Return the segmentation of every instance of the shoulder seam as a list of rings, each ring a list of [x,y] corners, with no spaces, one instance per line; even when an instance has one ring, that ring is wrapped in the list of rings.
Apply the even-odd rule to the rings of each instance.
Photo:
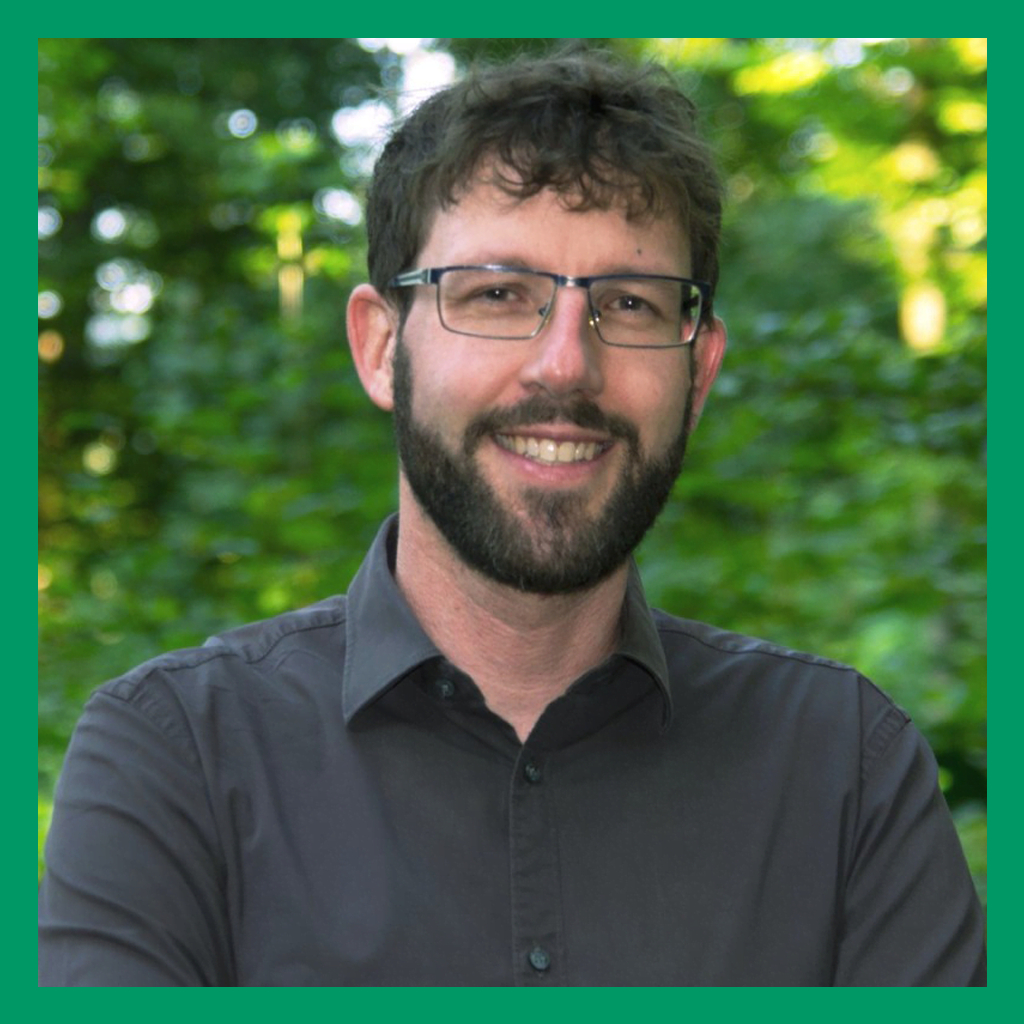
[[[147,671],[126,694],[104,686],[98,688],[90,696],[89,700],[108,698],[116,701],[132,709],[165,737],[177,745],[184,744],[187,748],[187,755],[190,761],[201,770],[201,760],[191,730],[178,728],[171,720],[167,713],[159,708],[152,692],[140,684],[150,675]]]
[[[224,650],[215,652],[221,654],[232,654],[240,658],[248,664],[256,664],[266,658],[282,641],[301,633],[321,629],[338,627],[345,623],[347,616],[343,614],[329,621],[299,626],[289,629],[272,641],[266,649],[254,654],[251,658],[246,656],[244,646],[235,646],[219,637],[215,638],[223,646]]]
[[[757,641],[761,646],[746,650],[737,650],[715,644],[683,628],[658,625],[658,632],[680,635],[692,640],[711,650],[730,655],[759,655],[772,657],[787,661],[795,661],[805,664],[857,674],[857,670],[849,665],[819,656],[781,648],[766,641]]]

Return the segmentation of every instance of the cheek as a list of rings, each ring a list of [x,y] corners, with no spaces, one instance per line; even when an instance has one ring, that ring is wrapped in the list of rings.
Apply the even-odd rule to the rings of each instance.
[[[458,360],[447,356],[443,359],[434,358],[428,362],[413,356],[413,379],[411,409],[414,420],[423,426],[429,428],[451,445],[460,445],[468,424],[485,409],[486,403],[482,401],[472,373],[467,372],[465,363],[460,366]]]
[[[685,414],[690,384],[689,374],[683,365],[674,363],[669,367],[664,367],[662,373],[645,374],[629,392],[629,416],[640,429],[643,444],[649,453],[663,450],[677,439]]]
[[[468,420],[501,407],[508,406],[523,398],[516,385],[518,365],[516,351],[499,349],[495,344],[484,341],[465,343],[457,337],[449,334],[443,337],[425,339],[411,355],[415,385],[413,389],[413,410],[415,415],[429,417],[437,423],[448,422],[465,425]]]

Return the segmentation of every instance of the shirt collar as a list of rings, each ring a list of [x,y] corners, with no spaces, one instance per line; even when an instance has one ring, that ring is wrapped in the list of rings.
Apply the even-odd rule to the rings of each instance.
[[[346,654],[342,687],[342,709],[347,724],[362,709],[419,666],[444,657],[425,633],[395,582],[391,568],[397,537],[398,517],[394,514],[385,521],[349,589],[347,601],[346,636]],[[654,680],[663,699],[663,728],[671,719],[671,705],[666,657],[643,588],[638,569],[631,560],[623,612],[622,636],[616,655],[636,664]]]
[[[346,626],[346,653],[342,687],[342,710],[347,723],[364,707],[418,666],[431,659],[441,657],[441,653],[427,636],[397,586],[390,567],[397,537],[397,514],[385,521],[348,591]]]
[[[666,655],[649,605],[646,598],[639,570],[635,561],[630,559],[629,570],[623,613],[622,637],[616,654],[635,663],[653,679],[662,698],[662,730],[666,729],[670,723],[672,715],[672,703]]]

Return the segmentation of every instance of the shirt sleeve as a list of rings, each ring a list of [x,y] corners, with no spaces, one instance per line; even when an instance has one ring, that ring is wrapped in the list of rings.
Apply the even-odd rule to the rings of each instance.
[[[979,986],[987,984],[983,915],[950,814],[937,782],[937,764],[923,737],[898,708],[888,703],[866,732],[859,808],[846,886],[835,984],[843,986]]]
[[[183,715],[149,686],[140,685],[125,697],[101,690],[91,698],[72,738],[55,795],[53,816],[45,854],[46,868],[39,895],[39,973],[42,986],[197,986],[230,984],[230,957],[224,898],[224,871],[202,773]]]

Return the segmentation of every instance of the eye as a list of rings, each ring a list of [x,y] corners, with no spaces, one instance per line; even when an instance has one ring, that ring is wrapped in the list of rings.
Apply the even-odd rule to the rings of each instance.
[[[537,282],[520,274],[473,269],[457,271],[446,276],[445,283],[447,296],[452,301],[481,308],[514,307],[523,304],[532,305],[539,287]]]
[[[507,303],[511,301],[518,300],[520,297],[514,289],[505,285],[492,285],[477,291],[471,298],[475,301],[482,301],[496,304]]]
[[[618,296],[611,305],[621,311],[639,313],[648,311],[652,308],[648,302],[640,296],[630,294]]]
[[[599,298],[598,310],[603,316],[614,318],[618,320],[634,322],[654,320],[662,316],[660,305],[652,296],[642,294],[633,286],[610,288]]]

